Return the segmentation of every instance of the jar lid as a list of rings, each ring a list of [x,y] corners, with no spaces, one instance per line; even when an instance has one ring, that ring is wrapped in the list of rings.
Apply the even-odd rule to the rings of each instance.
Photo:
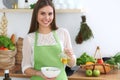
[[[9,73],[9,70],[5,70],[4,73]]]

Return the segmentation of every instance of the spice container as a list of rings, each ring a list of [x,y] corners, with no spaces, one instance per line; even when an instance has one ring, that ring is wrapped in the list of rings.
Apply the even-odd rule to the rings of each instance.
[[[2,80],[11,80],[10,76],[9,75],[9,70],[5,70],[4,73],[4,79]]]
[[[25,0],[24,7],[25,8],[29,8],[29,5],[28,0]]]

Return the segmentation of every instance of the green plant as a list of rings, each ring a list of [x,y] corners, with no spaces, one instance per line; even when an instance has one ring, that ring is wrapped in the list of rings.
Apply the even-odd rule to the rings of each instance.
[[[12,42],[9,37],[2,35],[0,35],[0,48],[3,48],[4,51],[4,48],[8,48],[10,50],[15,50],[15,46]]]
[[[112,57],[108,60],[104,62],[109,64],[112,65],[117,65],[119,63],[120,65],[120,52],[117,53]]]
[[[93,38],[93,34],[92,31],[88,25],[87,26],[86,20],[86,16],[82,15],[84,16],[81,16],[82,20],[80,27],[81,27],[80,30],[77,35],[75,39],[75,40],[77,44],[81,44],[82,42],[87,40],[91,38],[92,36]]]
[[[85,52],[78,58],[77,59],[77,65],[83,65],[87,63],[85,62],[94,62],[92,63],[96,62],[95,58],[91,56],[90,56]]]
[[[30,3],[30,8],[33,9],[35,5],[35,3],[31,4]]]

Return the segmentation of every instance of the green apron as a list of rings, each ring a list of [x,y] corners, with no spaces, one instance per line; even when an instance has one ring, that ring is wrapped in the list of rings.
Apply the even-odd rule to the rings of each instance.
[[[66,75],[64,65],[61,61],[59,55],[60,54],[62,50],[61,49],[60,42],[57,36],[55,31],[51,31],[53,32],[53,35],[56,41],[56,44],[55,45],[51,45],[37,46],[38,34],[38,32],[35,33],[35,37],[34,50],[34,69],[36,70],[40,70],[42,66],[43,67],[46,67],[44,66],[48,67],[53,66],[53,67],[57,67],[61,69],[61,74],[60,72],[59,76],[57,76],[56,80],[68,80]],[[42,77],[38,76],[33,76],[32,75],[31,80],[44,80]]]

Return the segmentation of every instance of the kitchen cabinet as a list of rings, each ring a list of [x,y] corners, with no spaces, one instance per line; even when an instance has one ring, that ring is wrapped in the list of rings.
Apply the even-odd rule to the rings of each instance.
[[[32,12],[34,10],[32,9],[0,9],[0,12]],[[80,13],[81,11],[81,9],[56,9],[56,13]]]

